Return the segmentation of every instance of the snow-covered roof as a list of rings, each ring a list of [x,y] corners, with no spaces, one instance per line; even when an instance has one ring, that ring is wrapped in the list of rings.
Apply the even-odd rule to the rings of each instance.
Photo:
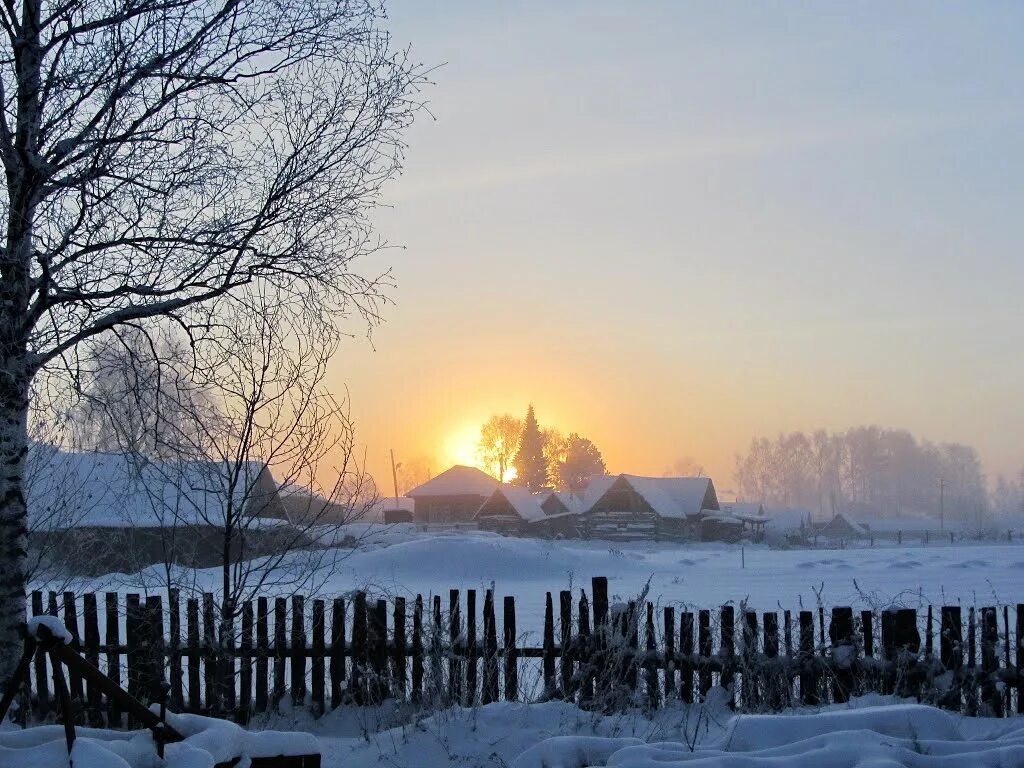
[[[615,475],[592,475],[588,481],[580,503],[582,510],[586,511],[592,508],[605,494],[619,477]]]
[[[584,511],[583,501],[583,497],[567,492],[547,491],[540,494],[540,501],[542,508],[546,505],[563,510],[560,512],[548,513],[548,517],[554,517],[569,514],[577,515]],[[547,502],[552,501],[556,503],[552,505]]]
[[[722,510],[738,516],[758,517],[763,515],[765,511],[763,504],[756,502],[740,502],[722,502],[720,505]]]
[[[821,527],[821,532],[827,534],[831,532],[837,533],[842,531],[844,525],[849,527],[856,534],[865,536],[870,534],[868,529],[860,523],[853,520],[842,512],[837,512],[833,518]]]
[[[462,465],[455,465],[423,484],[409,491],[406,495],[413,498],[428,496],[449,496],[470,495],[489,496],[500,484],[495,478],[476,468]]]
[[[503,498],[508,502],[522,519],[528,522],[535,522],[548,517],[540,506],[546,496],[542,494],[533,494],[526,488],[508,485],[501,485],[493,491],[492,495],[483,504],[480,511],[484,510],[492,500]]]
[[[75,527],[151,527],[204,524],[217,525],[225,519],[228,510],[238,511],[245,507],[247,518],[257,514],[281,517],[265,508],[280,505],[278,493],[269,469],[261,462],[234,464],[211,462],[156,462],[139,457],[97,452],[67,452],[44,444],[32,444],[27,461],[27,502],[31,530],[60,530]]]
[[[712,482],[708,477],[694,478],[672,477],[662,478],[622,475],[631,486],[646,500],[659,516],[666,518],[682,518],[699,515],[704,507],[704,502]]]

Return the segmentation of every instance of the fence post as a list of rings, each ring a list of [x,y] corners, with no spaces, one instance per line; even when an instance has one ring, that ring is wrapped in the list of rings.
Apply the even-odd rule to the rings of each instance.
[[[763,651],[768,663],[763,679],[763,692],[768,707],[775,710],[787,703],[788,695],[783,696],[783,689],[788,690],[788,676],[777,664],[779,649],[778,617],[776,612],[765,612],[763,620]]]
[[[968,644],[968,668],[966,682],[966,707],[968,716],[976,716],[978,708],[977,691],[978,678],[976,648],[976,633],[977,625],[975,609],[972,605],[968,612],[968,626],[967,630]]]
[[[679,635],[680,653],[679,673],[680,679],[680,694],[683,701],[687,703],[693,703],[694,679],[694,666],[691,660],[695,649],[694,614],[688,611],[683,611],[680,616],[680,631]]]
[[[961,700],[961,689],[963,678],[962,620],[960,606],[942,606],[940,614],[940,662],[945,672],[952,673],[952,681],[950,687],[940,700],[941,706],[956,711],[960,711],[962,707]]]
[[[396,684],[395,692],[403,701],[407,696],[406,631],[406,601],[404,597],[396,596],[394,604],[393,627],[393,678]]]
[[[503,635],[505,658],[505,700],[516,700],[518,696],[518,680],[516,640],[516,620],[514,596],[504,596],[504,605]]]
[[[202,597],[204,646],[206,654],[204,669],[205,673],[206,703],[208,709],[213,716],[218,716],[221,711],[221,684],[219,679],[221,670],[215,626],[213,597],[212,593],[203,593]]]
[[[365,688],[365,676],[367,668],[368,653],[367,642],[367,613],[366,596],[364,592],[358,591],[355,595],[353,606],[352,656],[351,689],[354,703],[360,706],[366,703]]]
[[[273,669],[274,685],[272,695],[272,704],[276,709],[285,696],[285,660],[288,652],[287,643],[287,604],[285,598],[277,597],[274,603],[274,649],[275,653]]]
[[[256,624],[256,666],[255,689],[255,712],[264,713],[268,707],[269,677],[269,609],[267,597],[259,597],[257,601]]]
[[[344,599],[336,597],[332,602],[331,644],[330,654],[331,707],[336,708],[342,704],[342,683],[346,678],[346,611]]]
[[[443,648],[442,641],[443,633],[440,595],[434,595],[432,603],[433,625],[430,641],[432,688],[431,695],[434,703],[440,702],[444,695],[444,687],[442,658]]]
[[[982,667],[981,698],[985,711],[981,714],[998,717],[1002,716],[1001,698],[996,686],[996,676],[998,672],[998,658],[997,654],[998,634],[998,627],[996,607],[983,607],[981,613],[981,645]]]
[[[239,722],[244,725],[249,722],[252,709],[252,679],[253,659],[252,655],[253,627],[253,611],[252,602],[248,600],[242,604],[240,647],[241,651],[239,680],[240,684],[239,711]]]
[[[560,659],[560,682],[563,698],[572,701],[575,694],[573,682],[574,658],[574,652],[572,634],[572,592],[564,590],[559,593],[560,617],[559,623]]]
[[[140,698],[139,686],[139,654],[141,647],[139,634],[140,614],[140,596],[136,593],[128,593],[125,598],[125,637],[127,650],[126,655],[126,672],[127,690],[130,695],[136,698]],[[128,727],[133,728],[135,724],[135,717],[128,711],[127,716]]]
[[[291,693],[293,705],[298,707],[304,703],[306,691],[305,668],[307,646],[304,623],[304,599],[302,595],[292,595],[292,608],[291,649],[290,659],[291,665]]]
[[[325,659],[326,655],[325,644],[326,625],[325,606],[323,599],[314,599],[312,606],[312,621],[311,625],[312,635],[311,684],[312,688],[311,697],[314,717],[319,717],[324,714],[326,697],[325,688]]]
[[[477,686],[477,655],[476,602],[476,590],[471,589],[466,592],[466,681],[465,701],[467,706],[473,706],[476,700]]]
[[[670,699],[675,697],[675,673],[676,665],[675,628],[675,616],[674,607],[666,606],[663,611],[663,629],[665,641],[664,676],[664,688],[666,703]]]
[[[450,603],[449,616],[449,700],[453,703],[458,703],[462,698],[462,670],[460,641],[461,631],[460,601],[459,590],[452,588],[449,592]]]
[[[553,611],[552,595],[550,591],[546,593],[543,633],[542,663],[543,671],[544,695],[546,699],[551,698],[555,692],[555,673]]]
[[[590,606],[585,591],[581,588],[577,616],[579,639],[577,654],[579,662],[579,670],[581,679],[580,706],[586,708],[592,704],[594,696],[595,671],[593,667],[594,651],[594,639],[591,632],[590,619]]]
[[[417,594],[414,602],[413,619],[412,652],[412,700],[417,703],[421,702],[423,697],[423,599],[421,594]]]
[[[66,590],[63,594],[64,622],[66,626],[73,635],[72,646],[76,651],[81,651],[82,647],[81,640],[81,633],[79,629],[75,594]],[[84,725],[85,696],[81,676],[75,670],[69,670],[68,682],[74,715],[75,724]]]
[[[181,647],[180,606],[180,594],[178,588],[169,588],[168,593],[168,610],[169,642],[167,651],[169,658],[170,706],[173,711],[180,712],[183,707],[182,664]]]
[[[1017,705],[1016,710],[1018,714],[1024,714],[1024,604],[1016,604],[1015,662],[1017,678],[1016,690],[1017,694]]]
[[[829,632],[833,665],[832,686],[833,701],[837,703],[844,703],[848,701],[854,688],[855,667],[857,663],[855,645],[853,639],[854,630],[853,623],[853,610],[849,607],[833,607]]]
[[[756,657],[758,636],[758,622],[757,613],[753,611],[745,611],[742,633],[742,699],[746,709],[756,709],[759,704],[759,681],[756,669],[757,663]]]
[[[37,653],[33,662],[36,682],[36,720],[43,720],[50,709],[49,690],[47,678],[46,659],[45,654]],[[31,597],[32,616],[39,616],[44,614],[42,594],[39,590],[34,590]]]
[[[84,644],[83,653],[86,662],[99,669],[99,653],[100,637],[96,594],[91,592],[83,595]],[[103,727],[102,700],[102,694],[93,682],[89,682],[87,686],[87,701],[90,727]]]
[[[482,704],[488,704],[498,700],[498,673],[496,623],[493,590],[488,588],[485,593],[483,625],[484,637],[484,670],[482,694]]]
[[[735,637],[734,608],[730,606],[722,606],[720,614],[720,654],[722,661],[722,670],[720,674],[720,684],[729,693],[729,704],[730,708],[735,708],[734,683],[735,655]]]
[[[199,628],[199,611],[197,598],[188,598],[186,602],[186,643],[188,654],[188,710],[193,713],[199,713],[202,709],[200,678],[200,660],[201,656]]]
[[[151,595],[146,598],[145,613],[145,630],[147,638],[148,650],[146,657],[146,668],[147,682],[145,703],[160,703],[163,699],[163,690],[165,663],[165,650],[162,597],[158,595]]]
[[[698,682],[701,699],[705,700],[712,684],[712,673],[710,664],[713,651],[713,641],[710,626],[710,610],[700,610],[698,614]]]
[[[644,655],[645,683],[648,706],[653,710],[659,705],[660,699],[658,668],[654,614],[654,607],[651,602],[647,602],[646,607],[645,638],[646,654]]]
[[[813,614],[809,611],[799,611],[799,631],[800,640],[799,661],[801,669],[800,676],[801,702],[812,706],[818,704],[819,700],[817,689],[818,685],[818,675],[812,668],[816,661],[814,647]]]
[[[371,663],[373,674],[371,699],[373,703],[379,703],[390,696],[390,692],[387,677],[387,600],[377,599],[375,610],[370,615],[370,629]]]

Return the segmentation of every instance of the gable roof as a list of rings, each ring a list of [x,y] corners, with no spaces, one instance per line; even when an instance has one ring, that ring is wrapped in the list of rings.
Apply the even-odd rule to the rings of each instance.
[[[279,493],[268,468],[261,462],[228,463],[220,462],[160,462],[119,454],[95,452],[67,452],[44,444],[32,444],[28,456],[26,497],[31,527],[35,530],[58,530],[76,527],[155,527],[181,525],[222,525],[228,509],[243,510],[246,518],[263,517],[284,518]]]
[[[713,491],[712,481],[708,477],[692,478],[677,477],[657,478],[623,475],[627,482],[648,502],[658,515],[667,518],[682,518],[699,515],[702,509],[709,490]]]
[[[842,512],[837,512],[833,519],[821,526],[820,532],[825,535],[832,533],[841,533],[845,531],[850,531],[856,535],[866,536],[870,534],[865,526],[849,518]]]
[[[619,477],[615,475],[592,475],[588,481],[580,505],[582,511],[588,511],[603,497]]]
[[[462,465],[455,465],[425,483],[409,491],[405,495],[412,498],[432,496],[446,496],[477,495],[485,497],[489,496],[500,484],[495,478],[476,468]]]
[[[535,522],[548,517],[540,505],[546,496],[533,494],[527,489],[522,487],[506,485],[500,485],[483,504],[477,514],[484,510],[491,501],[503,498],[512,506],[518,516],[528,522]]]

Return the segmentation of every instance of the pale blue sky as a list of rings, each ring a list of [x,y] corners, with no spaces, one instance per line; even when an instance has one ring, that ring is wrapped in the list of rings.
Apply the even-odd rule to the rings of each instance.
[[[387,254],[399,284],[374,346],[353,341],[338,358],[335,375],[348,383],[372,468],[394,447],[400,456],[428,455],[442,466],[477,419],[494,410],[522,410],[531,398],[541,418],[594,436],[616,470],[657,473],[681,456],[694,456],[729,487],[733,456],[755,434],[866,423],[908,427],[920,436],[974,444],[991,472],[1016,472],[1024,462],[1023,258],[1024,226],[1024,5],[1007,3],[435,2],[400,0],[389,3],[392,30],[423,62],[442,63],[427,94],[436,120],[424,116],[412,130],[405,176],[386,193],[393,207],[377,216],[382,233],[406,250]]]

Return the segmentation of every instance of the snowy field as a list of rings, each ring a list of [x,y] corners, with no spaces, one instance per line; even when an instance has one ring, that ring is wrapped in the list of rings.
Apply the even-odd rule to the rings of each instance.
[[[357,550],[340,550],[332,568],[319,574],[317,594],[330,597],[361,589],[375,595],[441,594],[446,605],[449,588],[481,590],[494,584],[497,596],[515,595],[520,631],[540,631],[546,592],[583,587],[589,593],[591,576],[607,576],[612,599],[628,599],[651,581],[650,599],[665,605],[672,604],[712,608],[731,601],[736,604],[744,600],[755,610],[791,609],[816,605],[816,589],[826,605],[915,607],[928,604],[997,605],[1024,602],[1024,547],[1018,543],[888,546],[825,550],[774,550],[764,546],[711,544],[623,543],[522,539],[481,532],[423,533],[405,525],[371,530]],[[77,589],[133,588],[138,577],[104,577],[78,585]],[[217,570],[199,572],[198,583],[215,592],[221,578]],[[159,572],[155,569],[145,581],[159,583]]]

